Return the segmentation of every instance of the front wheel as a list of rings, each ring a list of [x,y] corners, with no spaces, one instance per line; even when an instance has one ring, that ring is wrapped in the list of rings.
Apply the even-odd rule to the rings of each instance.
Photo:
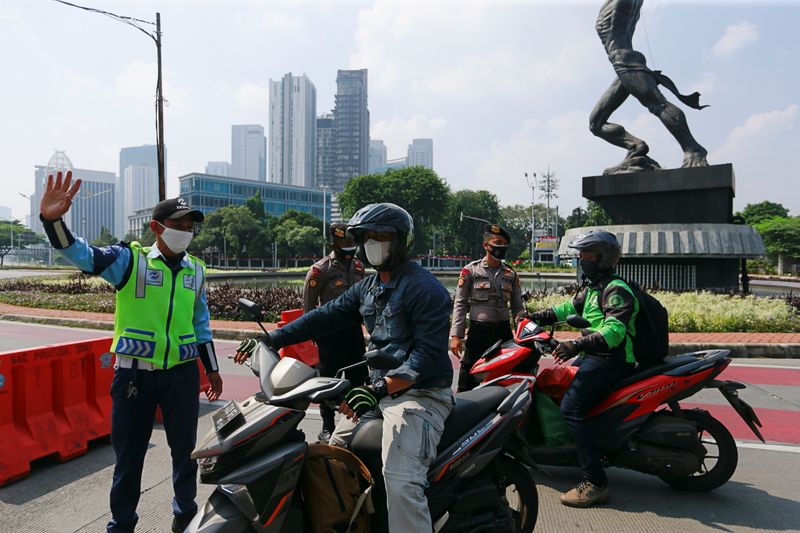
[[[707,450],[699,470],[692,475],[676,477],[665,475],[659,476],[668,484],[678,489],[694,492],[706,492],[717,488],[727,482],[735,471],[738,461],[738,453],[735,441],[725,426],[705,411],[697,410],[684,411],[685,418],[696,423],[699,442]]]
[[[497,469],[497,480],[501,493],[501,497],[510,510],[514,520],[516,533],[528,533],[533,531],[538,517],[538,494],[535,482],[528,468],[524,465],[511,458],[502,458],[499,463]]]

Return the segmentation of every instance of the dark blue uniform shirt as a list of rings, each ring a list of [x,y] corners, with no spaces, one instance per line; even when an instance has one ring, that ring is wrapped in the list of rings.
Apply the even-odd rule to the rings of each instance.
[[[270,334],[273,344],[277,348],[314,338],[363,321],[370,335],[370,349],[379,349],[399,359],[401,366],[384,374],[413,381],[415,388],[444,388],[452,386],[453,370],[448,353],[449,316],[452,308],[448,291],[432,274],[414,262],[407,260],[393,271],[389,283],[382,284],[378,275],[372,275],[357,283],[336,299],[311,311]]]

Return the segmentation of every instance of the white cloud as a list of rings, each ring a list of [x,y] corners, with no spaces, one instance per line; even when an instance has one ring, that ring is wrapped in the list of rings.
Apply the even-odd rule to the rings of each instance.
[[[714,159],[720,161],[734,160],[756,147],[768,146],[796,125],[795,119],[800,108],[797,104],[792,104],[784,109],[754,114],[747,118],[742,125],[736,127],[729,133],[724,143],[712,153]]]
[[[726,57],[731,55],[735,52],[756,42],[759,36],[757,27],[751,23],[745,22],[734,25],[728,26],[724,34],[715,44],[712,49],[712,54],[721,57]]]
[[[246,83],[239,86],[236,91],[237,103],[240,107],[257,111],[263,116],[267,111],[269,100],[269,91],[265,86],[253,83]]]

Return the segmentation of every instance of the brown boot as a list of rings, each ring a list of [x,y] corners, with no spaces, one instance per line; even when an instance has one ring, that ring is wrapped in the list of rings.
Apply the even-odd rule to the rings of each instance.
[[[602,487],[597,486],[588,481],[584,480],[568,491],[560,496],[561,504],[572,507],[578,507],[585,508],[596,504],[607,503],[609,500],[609,493],[607,485]]]

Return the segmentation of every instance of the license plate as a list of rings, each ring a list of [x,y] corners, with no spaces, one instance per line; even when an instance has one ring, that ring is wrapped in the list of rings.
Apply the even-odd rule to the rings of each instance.
[[[215,412],[212,416],[212,421],[217,434],[226,435],[235,429],[241,426],[244,422],[244,417],[236,402],[232,400]]]

